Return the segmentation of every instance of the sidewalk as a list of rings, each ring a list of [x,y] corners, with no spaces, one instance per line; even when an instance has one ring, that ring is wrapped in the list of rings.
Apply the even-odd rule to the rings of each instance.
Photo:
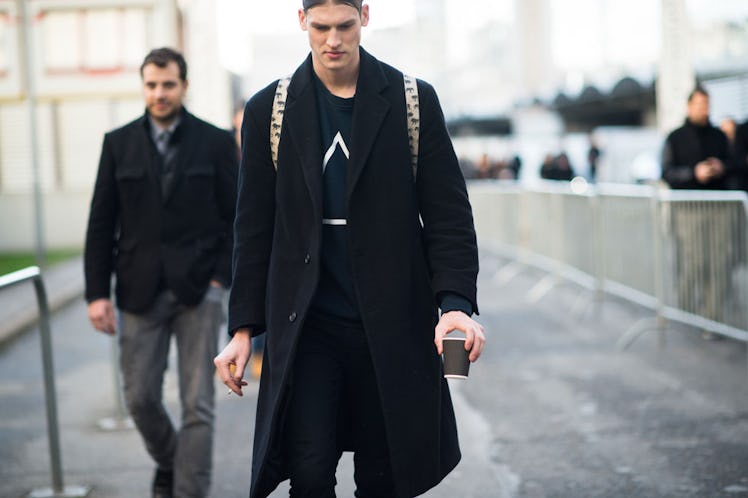
[[[455,471],[422,498],[704,498],[748,497],[748,391],[745,344],[732,340],[704,341],[698,331],[673,324],[663,334],[645,333],[625,352],[614,348],[619,335],[641,319],[651,317],[651,311],[610,298],[598,309],[575,316],[576,302],[590,293],[562,282],[540,297],[537,288],[547,275],[527,267],[510,279],[504,278],[507,261],[484,252],[479,279],[480,319],[491,341],[466,381],[450,381],[463,457]],[[112,356],[113,339],[91,329],[82,297],[53,313],[51,325],[64,484],[92,486],[89,498],[137,498],[148,496],[153,467],[136,430],[101,430],[100,421],[117,415]],[[30,491],[50,486],[50,467],[38,327],[30,327],[0,350],[0,498],[25,498]],[[243,398],[231,396],[216,378],[216,418],[212,498],[247,498],[258,382],[251,379]],[[175,374],[176,358],[171,356],[164,386],[166,408],[178,421],[179,407]],[[339,467],[337,497],[351,497],[353,492],[350,454],[345,454]],[[48,279],[69,284],[82,276],[73,266]],[[288,497],[288,485],[284,482],[270,498]]]
[[[0,348],[10,342],[29,327],[37,322],[39,315],[39,310],[36,295],[31,281],[0,290]],[[84,284],[82,255],[51,266],[42,272],[42,277],[47,295],[50,312],[56,311],[82,295],[84,291]]]

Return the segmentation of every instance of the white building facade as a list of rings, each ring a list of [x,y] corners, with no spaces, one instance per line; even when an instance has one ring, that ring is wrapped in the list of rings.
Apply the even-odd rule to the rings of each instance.
[[[79,248],[83,246],[90,198],[96,175],[103,133],[140,116],[144,111],[140,89],[139,67],[145,54],[154,47],[170,46],[184,51],[188,62],[190,83],[187,105],[192,112],[221,126],[228,127],[230,122],[230,90],[228,73],[217,65],[215,54],[202,54],[215,46],[215,22],[210,22],[213,0],[176,1],[172,0],[0,0],[0,235],[0,251],[25,251],[36,245],[31,109],[25,63],[31,61],[35,105],[38,178],[42,201],[43,240],[48,248]],[[26,3],[28,21],[23,24],[22,1]]]

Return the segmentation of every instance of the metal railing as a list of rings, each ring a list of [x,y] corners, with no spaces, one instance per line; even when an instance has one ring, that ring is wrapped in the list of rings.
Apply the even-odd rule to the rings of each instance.
[[[26,282],[31,281],[34,286],[39,312],[39,323],[45,396],[46,412],[52,484],[51,488],[32,490],[29,496],[33,498],[73,498],[84,497],[88,495],[90,488],[83,486],[64,486],[61,458],[55,382],[49,310],[46,291],[40,269],[36,267],[29,267],[0,277],[0,290]]]
[[[470,196],[480,242],[513,261],[494,276],[506,281],[519,271],[518,265],[531,265],[548,271],[548,275],[530,291],[530,298],[535,301],[560,281],[571,280],[594,292],[597,298],[605,294],[614,295],[654,310],[655,316],[634,325],[621,336],[618,346],[625,347],[646,329],[663,329],[668,319],[748,342],[748,198],[740,191],[677,191],[639,185],[610,185],[587,186],[584,191],[574,193],[567,182],[547,182],[536,188],[524,189],[512,183],[482,181],[470,183]]]

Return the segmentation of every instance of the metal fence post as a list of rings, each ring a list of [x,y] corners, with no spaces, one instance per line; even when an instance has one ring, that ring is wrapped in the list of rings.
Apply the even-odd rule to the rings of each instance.
[[[110,351],[111,355],[112,375],[115,399],[115,413],[113,417],[107,417],[99,420],[98,427],[104,431],[110,431],[130,429],[134,428],[134,423],[127,413],[123,398],[121,378],[119,367],[119,349],[116,337],[112,339]]]
[[[39,267],[30,267],[7,275],[0,277],[0,289],[32,280],[36,295],[39,312],[39,323],[45,396],[46,412],[52,484],[52,488],[46,488],[30,491],[29,498],[82,498],[88,495],[91,487],[79,486],[65,486],[63,481],[57,412],[52,345],[50,327],[49,310],[47,296]]]
[[[606,272],[606,255],[609,249],[605,243],[603,232],[602,200],[597,187],[593,187],[594,189],[590,199],[590,203],[592,210],[593,222],[594,252],[594,311],[596,316],[600,314],[600,309],[604,300],[604,284]]]
[[[654,286],[657,305],[656,312],[656,329],[658,332],[661,346],[664,342],[664,332],[666,325],[666,319],[664,315],[665,302],[664,277],[665,251],[663,234],[664,228],[663,211],[662,207],[663,203],[662,196],[659,190],[656,190],[652,198],[653,233],[654,251]]]

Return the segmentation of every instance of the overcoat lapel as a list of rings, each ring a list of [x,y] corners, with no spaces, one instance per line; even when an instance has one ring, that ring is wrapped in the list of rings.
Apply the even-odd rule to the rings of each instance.
[[[312,65],[310,55],[295,73],[289,86],[284,114],[284,125],[288,131],[288,135],[300,162],[305,180],[310,194],[316,219],[322,219],[322,148],[315,87],[312,77]],[[285,138],[282,134],[281,147],[285,149],[283,142]]]
[[[390,103],[381,94],[389,85],[384,73],[375,59],[364,50],[360,49],[361,60],[352,121],[351,154],[348,179],[347,196],[349,200],[364,167],[372,147],[386,116],[390,109]]]

